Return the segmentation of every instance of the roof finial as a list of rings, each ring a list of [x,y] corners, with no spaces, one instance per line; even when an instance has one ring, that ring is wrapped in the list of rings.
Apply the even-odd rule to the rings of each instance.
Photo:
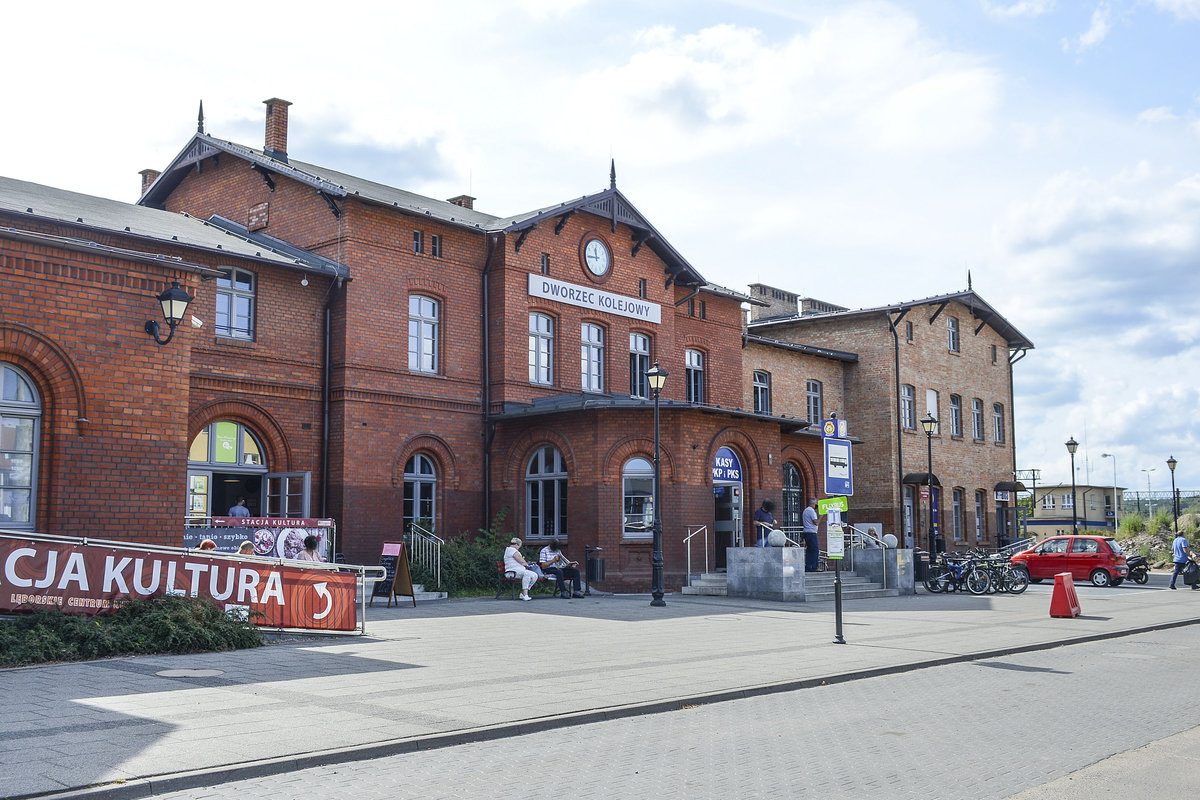
[[[204,134],[204,120],[203,101],[201,100],[199,104],[199,109],[197,121],[197,133]]]
[[[612,158],[610,168],[610,188],[615,190],[616,184],[615,159]]]
[[[967,287],[968,291],[972,291],[972,284],[971,273],[969,269],[968,268],[968,272],[967,276],[968,280],[968,285]]]

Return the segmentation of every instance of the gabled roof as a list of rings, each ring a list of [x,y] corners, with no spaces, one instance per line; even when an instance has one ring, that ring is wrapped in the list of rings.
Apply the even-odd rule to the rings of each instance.
[[[333,262],[306,252],[288,252],[263,239],[258,240],[185,214],[178,214],[4,177],[0,177],[0,210],[27,218],[68,224],[83,231],[91,230],[152,242],[183,245],[217,254],[230,254],[283,266],[303,268],[312,271],[326,271]]]
[[[857,354],[853,353],[783,341],[746,333],[743,337],[743,343],[754,343],[828,359],[838,361],[850,363],[856,362],[860,359]]]
[[[928,305],[938,305],[942,307],[951,302],[958,302],[968,307],[981,328],[984,324],[989,325],[1003,337],[1011,350],[1026,350],[1034,348],[1034,344],[975,292],[968,290],[946,294],[889,305],[863,309],[821,313],[798,314],[753,321],[747,326],[751,329],[767,329],[774,326],[834,319],[843,319],[859,316],[906,314],[913,308]]]
[[[286,161],[275,158],[263,151],[197,132],[139,200],[139,205],[162,208],[168,196],[182,181],[193,166],[210,157],[227,154],[244,160],[266,176],[280,175],[312,187],[328,200],[352,197],[484,233],[523,234],[546,222],[565,219],[581,210],[610,220],[614,230],[617,223],[626,224],[638,233],[630,244],[633,252],[647,246],[665,262],[671,282],[692,286],[705,284],[704,279],[661,235],[615,186],[592,195],[507,217],[498,217],[445,201],[434,199],[287,157]]]

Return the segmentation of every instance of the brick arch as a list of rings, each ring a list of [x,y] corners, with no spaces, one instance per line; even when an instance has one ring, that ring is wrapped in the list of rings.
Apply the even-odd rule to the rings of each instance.
[[[38,386],[42,401],[44,422],[50,422],[49,428],[61,431],[60,422],[73,421],[80,436],[86,434],[88,424],[87,399],[81,375],[68,354],[56,343],[33,329],[18,323],[0,322],[0,358],[19,367],[29,375]]]
[[[757,489],[763,489],[764,459],[757,445],[744,431],[735,427],[729,426],[720,430],[711,438],[707,455],[707,463],[711,464],[718,449],[724,445],[740,451],[744,457],[742,465],[743,469],[742,482],[744,486],[752,486]],[[712,482],[711,470],[705,470],[705,479],[710,486]],[[751,474],[747,475],[748,470]]]
[[[599,477],[601,484],[611,485],[620,481],[623,466],[631,457],[642,456],[653,463],[653,455],[654,441],[652,437],[638,436],[630,436],[618,441],[611,446],[602,459],[602,473]],[[668,483],[676,483],[676,470],[674,460],[660,439],[660,467],[663,480]]]
[[[580,477],[576,468],[577,460],[569,440],[557,430],[546,428],[528,429],[514,440],[505,452],[502,488],[506,489],[523,484],[525,476],[525,465],[535,448],[549,444],[555,446],[563,457],[568,477],[568,486],[577,485]]]
[[[442,438],[432,434],[417,434],[407,438],[401,443],[392,467],[392,487],[402,489],[404,485],[405,464],[413,455],[423,452],[433,455],[445,472],[438,482],[456,490],[460,487],[460,476],[453,452],[447,443]]]
[[[781,457],[784,462],[792,461],[799,469],[804,486],[806,491],[811,493],[805,499],[806,503],[809,498],[824,493],[819,481],[820,472],[812,461],[811,456],[796,445],[787,445],[782,450]]]
[[[241,423],[255,432],[264,450],[264,459],[271,472],[295,472],[290,448],[286,436],[271,414],[255,404],[242,400],[215,400],[196,409],[189,413],[188,432],[188,446],[205,426],[213,422],[226,420]]]
[[[681,344],[690,349],[696,349],[708,353],[713,345],[713,339],[691,334],[683,337]]]
[[[410,292],[420,293],[423,292],[436,296],[443,301],[449,294],[445,285],[439,282],[423,278],[412,278],[407,283],[407,287]]]

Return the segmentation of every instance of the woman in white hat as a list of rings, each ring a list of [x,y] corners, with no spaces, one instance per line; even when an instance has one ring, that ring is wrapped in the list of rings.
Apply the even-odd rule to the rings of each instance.
[[[529,564],[519,551],[523,543],[519,537],[514,537],[504,552],[504,566],[506,573],[511,573],[522,579],[522,591],[518,598],[524,601],[531,600],[529,590],[538,578],[538,574],[531,569]]]

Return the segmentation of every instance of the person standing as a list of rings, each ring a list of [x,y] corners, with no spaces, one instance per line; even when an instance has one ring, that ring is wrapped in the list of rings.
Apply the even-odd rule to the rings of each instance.
[[[806,552],[805,557],[805,572],[815,572],[819,570],[818,514],[817,510],[818,500],[814,497],[809,502],[802,515],[803,536],[804,536]]]
[[[1192,558],[1186,537],[1182,534],[1178,534],[1172,544],[1174,568],[1170,581],[1169,588],[1173,590],[1176,589],[1176,581],[1178,577],[1183,571]],[[1194,590],[1200,588],[1200,584],[1193,584],[1191,588]]]
[[[760,508],[755,512],[753,517],[755,525],[756,541],[756,546],[761,547],[767,546],[767,538],[770,532],[777,526],[775,518],[773,514],[773,502],[769,499],[764,499]]]
[[[250,512],[246,505],[246,498],[243,496],[238,496],[235,503],[229,510],[227,516],[232,517],[237,517],[242,518],[250,516]]]
[[[538,579],[538,574],[530,568],[529,564],[520,552],[520,548],[523,543],[519,537],[513,537],[504,552],[503,561],[505,571],[511,573],[522,580],[522,590],[518,598],[524,601],[528,601],[532,599],[529,594],[529,590]]]

